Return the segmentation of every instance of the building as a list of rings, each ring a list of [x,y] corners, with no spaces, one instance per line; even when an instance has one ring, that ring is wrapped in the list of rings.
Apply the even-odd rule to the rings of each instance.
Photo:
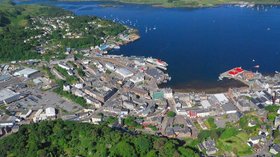
[[[139,83],[144,81],[144,74],[140,73],[137,74],[130,78],[130,81],[134,83],[134,84]]]
[[[160,91],[155,91],[157,92],[153,92],[152,95],[152,99],[155,100],[163,100],[164,98],[164,92]]]
[[[48,117],[55,117],[56,116],[56,112],[55,108],[51,107],[49,107],[45,109],[46,115]]]
[[[27,78],[29,78],[39,72],[39,71],[34,69],[28,68],[24,68],[26,69],[23,69],[14,73],[13,75],[15,76],[19,76]]]
[[[214,97],[220,102],[218,103],[225,104],[229,102],[229,101],[223,93],[219,93],[221,94],[214,94]]]
[[[106,63],[105,66],[108,70],[113,71],[116,69],[114,65],[111,63]]]
[[[19,93],[15,93],[15,92],[9,89],[5,88],[5,89],[0,90],[0,105],[3,104],[7,104],[17,100],[20,98],[20,94]]]
[[[225,103],[222,107],[226,114],[236,113],[237,112],[237,108],[231,103]]]
[[[98,100],[94,98],[89,96],[85,96],[86,103],[89,104],[93,105],[95,108],[99,108],[103,105],[99,102],[101,101],[98,101]]]
[[[260,141],[261,140],[265,137],[263,135],[259,135],[254,137],[249,138],[248,143],[252,143],[249,145],[252,146],[258,144]]]
[[[21,118],[25,119],[29,117],[31,115],[32,111],[33,110],[25,110],[21,112],[19,116]]]
[[[116,71],[116,73],[120,75],[124,78],[132,77],[133,75],[133,73],[127,69],[125,68],[118,68]]]
[[[72,69],[68,66],[62,63],[59,63],[58,65],[59,67],[64,69],[68,71]]]
[[[92,89],[94,88],[86,87],[84,91],[84,92],[90,96],[94,98],[103,103],[110,99],[110,98],[119,90],[115,88],[111,88],[103,86],[102,87],[96,88]]]
[[[134,93],[134,94],[139,96],[140,97],[149,98],[149,94],[148,91],[147,91],[144,89],[136,87],[134,87],[129,91],[133,93]]]
[[[280,116],[276,116],[274,122],[274,127],[277,128],[280,124]]]
[[[280,151],[280,146],[278,144],[274,144],[270,146],[270,148],[269,152],[273,154],[273,155],[277,155]]]
[[[201,104],[204,109],[207,109],[211,107],[211,105],[208,100],[203,100],[202,99]]]
[[[94,124],[100,124],[98,123],[102,122],[102,116],[98,115],[93,115],[91,118],[91,122]]]
[[[164,98],[167,99],[172,99],[173,97],[173,92],[171,88],[167,88],[163,90],[164,92]]]
[[[251,103],[249,100],[243,99],[241,99],[237,101],[236,105],[238,109],[242,112],[250,111],[250,107]]]
[[[216,148],[215,141],[210,139],[203,142],[204,143],[199,144],[199,148],[201,151],[205,150],[207,155],[212,155],[214,154],[219,150]]]
[[[9,116],[5,115],[3,116],[1,116],[0,119],[0,128],[3,127],[10,127],[14,126],[17,119],[17,118],[13,116]]]

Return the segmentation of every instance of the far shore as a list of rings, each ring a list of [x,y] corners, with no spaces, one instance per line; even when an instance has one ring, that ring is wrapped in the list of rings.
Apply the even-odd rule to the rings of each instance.
[[[106,1],[98,0],[54,0],[57,1],[63,1],[68,2],[66,1],[75,2],[81,2],[85,1],[90,2],[90,1],[97,2],[112,2],[112,5],[125,4],[143,4],[150,5],[154,7],[169,8],[207,8],[216,7],[222,5],[237,5],[243,3],[243,1],[222,2],[212,3],[207,3],[183,4],[179,4],[177,5],[173,3],[164,3],[148,2],[144,2],[134,1],[136,2],[121,0],[104,0]],[[246,3],[251,3],[257,5],[280,5],[280,1],[278,2],[265,2],[255,1],[257,2],[251,1],[253,2],[248,2]],[[25,1],[29,1],[27,0],[22,0]],[[246,2],[245,0],[244,2]]]

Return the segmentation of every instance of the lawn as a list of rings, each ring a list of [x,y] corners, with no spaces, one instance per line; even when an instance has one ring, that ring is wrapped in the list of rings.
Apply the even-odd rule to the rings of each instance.
[[[232,152],[238,155],[239,156],[249,155],[252,154],[252,150],[250,148],[247,144],[247,139],[248,141],[249,137],[246,133],[242,132],[240,132],[235,136],[229,137],[231,138],[222,139],[220,138],[217,143],[217,145],[220,151],[223,152]]]
[[[216,125],[213,117],[208,118],[205,122],[205,125],[208,127],[206,128],[213,129],[217,128],[217,125]]]

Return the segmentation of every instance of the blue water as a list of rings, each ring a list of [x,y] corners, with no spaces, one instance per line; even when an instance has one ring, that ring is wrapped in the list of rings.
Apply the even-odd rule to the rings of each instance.
[[[280,71],[280,8],[276,6],[260,6],[260,9],[254,8],[242,8],[226,5],[213,8],[187,9],[173,9],[159,8],[146,5],[122,4],[111,7],[102,7],[98,4],[103,4],[103,2],[45,2],[60,7],[73,11],[76,15],[93,15],[109,19],[120,19],[124,21],[129,20],[140,31],[141,39],[135,42],[122,47],[117,51],[110,53],[117,54],[144,56],[150,56],[162,59],[169,64],[168,71],[172,79],[167,85],[175,88],[213,86],[221,83],[217,81],[218,75],[232,67],[241,66],[246,69],[255,70],[252,66],[260,65],[259,71],[267,74],[276,71]],[[152,29],[148,30],[156,26],[156,30]],[[148,32],[145,31],[147,26]]]

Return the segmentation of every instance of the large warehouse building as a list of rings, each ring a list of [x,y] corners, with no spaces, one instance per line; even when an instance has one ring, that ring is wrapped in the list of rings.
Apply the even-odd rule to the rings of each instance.
[[[10,103],[19,99],[20,95],[19,93],[15,93],[15,92],[9,89],[4,89],[0,90],[0,106],[1,104]]]
[[[28,78],[37,73],[38,73],[38,70],[33,69],[29,68],[24,68],[26,69],[23,69],[14,73],[14,76],[21,76],[27,78]]]
[[[123,78],[127,78],[133,76],[133,73],[127,69],[125,68],[119,68],[116,70],[116,74],[117,73],[123,77]]]

